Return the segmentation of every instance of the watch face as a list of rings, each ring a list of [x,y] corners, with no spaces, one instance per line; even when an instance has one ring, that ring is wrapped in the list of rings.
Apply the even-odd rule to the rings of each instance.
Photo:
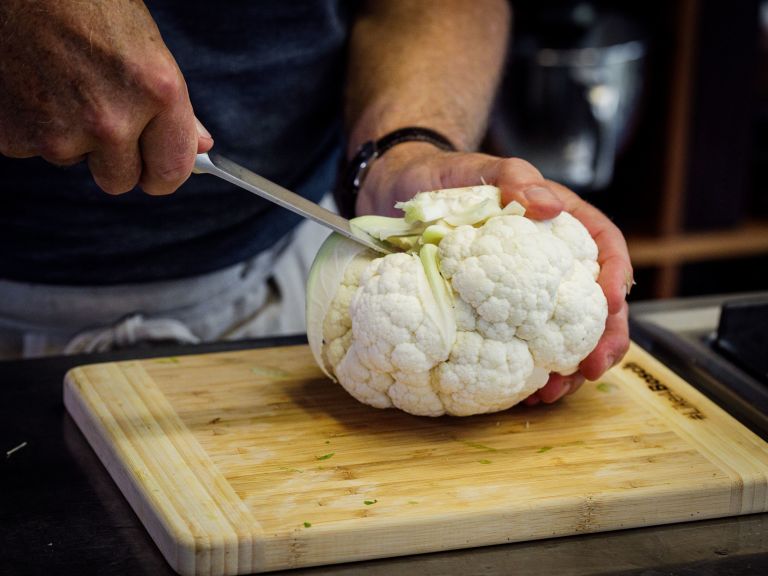
[[[352,160],[349,167],[350,173],[350,180],[348,180],[350,188],[349,192],[356,196],[363,182],[373,160],[379,156],[376,142],[372,141],[368,141],[363,144],[358,152]]]
[[[355,199],[374,160],[399,143],[413,141],[428,142],[440,149],[448,151],[456,151],[455,146],[443,135],[433,130],[419,127],[407,127],[392,132],[375,141],[368,141],[361,145],[358,151],[348,165],[340,182],[342,188],[336,191],[338,197]]]

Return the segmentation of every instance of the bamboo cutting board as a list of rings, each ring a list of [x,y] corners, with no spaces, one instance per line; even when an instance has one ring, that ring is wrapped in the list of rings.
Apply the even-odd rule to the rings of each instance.
[[[598,382],[587,382],[579,392],[552,406],[517,407],[502,413],[466,418],[427,418],[363,406],[321,375],[306,345],[92,365],[75,368],[65,378],[65,405],[171,565],[182,574],[238,574],[484,545],[757,512],[768,510],[768,445],[634,344],[625,359]]]

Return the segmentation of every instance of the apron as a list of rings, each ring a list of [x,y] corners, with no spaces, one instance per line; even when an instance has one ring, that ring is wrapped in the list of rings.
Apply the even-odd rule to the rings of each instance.
[[[305,285],[314,255],[329,231],[321,226],[307,220],[297,228],[292,237],[287,237],[272,248],[242,263],[205,275],[169,281],[109,286],[60,286],[0,280],[0,359],[29,358],[51,355],[102,352],[147,344],[185,344],[305,333]],[[332,210],[330,198],[323,203]]]

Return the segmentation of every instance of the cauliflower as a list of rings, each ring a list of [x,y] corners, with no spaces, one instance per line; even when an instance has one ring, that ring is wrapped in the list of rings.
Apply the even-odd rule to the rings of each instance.
[[[550,373],[571,374],[596,345],[604,331],[608,303],[596,281],[599,270],[596,245],[582,224],[567,212],[542,223],[525,218],[523,208],[516,202],[501,208],[499,190],[489,185],[416,194],[412,200],[396,205],[405,212],[405,219],[366,216],[352,220],[353,230],[405,250],[383,256],[334,233],[324,242],[313,264],[307,288],[307,323],[309,344],[320,367],[358,400],[377,408],[395,407],[415,415],[439,416],[445,414],[464,416],[508,409],[545,385]]]

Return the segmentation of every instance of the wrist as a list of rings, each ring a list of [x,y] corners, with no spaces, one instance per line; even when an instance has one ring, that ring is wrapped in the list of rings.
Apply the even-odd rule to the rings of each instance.
[[[385,155],[379,158],[371,166],[364,181],[360,187],[359,193],[379,189],[382,183],[397,179],[398,175],[414,166],[423,165],[430,156],[448,152],[440,149],[429,143],[413,141],[403,143],[393,148]]]
[[[427,153],[431,150],[456,151],[454,144],[441,134],[431,129],[420,127],[406,127],[392,131],[378,139],[365,142],[354,155],[341,174],[335,189],[335,197],[341,213],[347,216],[353,215],[358,194],[367,179],[369,172],[387,156],[396,157],[401,157],[404,151],[408,152],[407,156]]]

